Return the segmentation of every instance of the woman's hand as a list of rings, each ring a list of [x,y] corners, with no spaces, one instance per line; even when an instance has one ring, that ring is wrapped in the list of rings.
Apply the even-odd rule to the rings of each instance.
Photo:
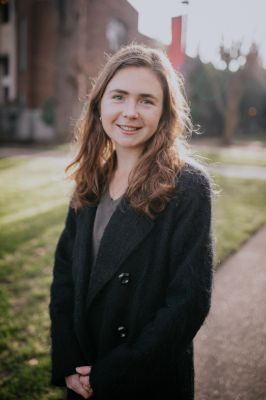
[[[86,399],[89,399],[93,394],[92,388],[91,388],[89,380],[89,375],[91,368],[92,367],[86,366],[82,366],[84,367],[80,367],[76,368],[77,374],[70,375],[65,378],[67,388],[71,389],[72,390]]]
[[[90,398],[93,393],[92,389],[90,385],[90,379],[89,375],[91,371],[91,366],[82,366],[76,368],[76,372],[79,374],[79,378],[80,382],[83,386],[85,390],[87,390],[90,394]]]

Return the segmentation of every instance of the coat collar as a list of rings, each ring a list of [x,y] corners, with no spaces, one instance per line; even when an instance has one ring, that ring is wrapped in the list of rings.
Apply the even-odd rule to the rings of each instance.
[[[88,292],[86,304],[86,308],[88,309],[99,292],[116,273],[119,267],[140,242],[144,239],[151,230],[154,224],[153,220],[141,214],[137,213],[132,209],[123,197],[120,203],[112,215],[103,235],[95,264],[91,272]],[[92,236],[93,224],[95,216],[96,207],[87,207],[86,216],[83,221],[83,226],[82,239],[85,237],[88,241],[86,245],[90,247]],[[84,259],[82,268],[91,268],[91,264],[88,259]],[[83,265],[85,261],[87,265]],[[90,248],[88,252],[90,255]]]

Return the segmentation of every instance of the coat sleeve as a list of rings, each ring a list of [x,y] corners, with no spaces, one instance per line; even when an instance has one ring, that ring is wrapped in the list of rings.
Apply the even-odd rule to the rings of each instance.
[[[75,222],[76,218],[74,210],[69,208],[64,228],[61,234],[56,248],[53,275],[53,279],[51,287],[51,295],[49,308],[51,321],[52,361],[52,372],[51,383],[57,386],[64,386],[66,376],[76,373],[75,369],[77,366],[86,365],[81,353],[73,328],[73,299],[72,258],[75,234]]]
[[[208,179],[203,176],[191,184],[181,195],[181,200],[175,204],[175,228],[171,237],[170,250],[171,277],[163,307],[158,310],[153,319],[146,325],[133,343],[123,343],[112,350],[109,354],[92,365],[90,380],[94,392],[104,398],[108,398],[108,394],[119,395],[128,393],[137,387],[142,388],[147,381],[156,383],[161,374],[157,372],[165,366],[184,352],[189,345],[209,312],[212,282],[212,265],[213,259],[211,225],[211,194]]]

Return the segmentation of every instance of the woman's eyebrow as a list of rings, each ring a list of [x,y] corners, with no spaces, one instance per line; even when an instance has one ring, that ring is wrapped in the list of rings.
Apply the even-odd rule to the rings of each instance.
[[[112,93],[119,93],[127,95],[130,93],[126,91],[121,89],[113,89],[109,91],[110,95]],[[154,99],[154,100],[158,100],[158,98],[154,95],[150,93],[140,93],[139,95],[140,97],[144,97],[146,98],[148,97]]]
[[[120,89],[115,89],[111,90],[107,93],[111,93],[109,94],[116,92],[114,93],[128,94],[128,92]]]
[[[155,100],[158,100],[158,98],[154,95],[150,93],[140,93],[140,95],[138,96],[143,97],[147,98],[147,97],[151,98]]]

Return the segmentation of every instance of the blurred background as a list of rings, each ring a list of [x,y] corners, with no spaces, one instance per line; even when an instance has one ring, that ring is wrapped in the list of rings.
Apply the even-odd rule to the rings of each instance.
[[[112,53],[125,44],[133,41],[165,49],[174,67],[184,74],[191,105],[194,122],[201,125],[206,137],[222,139],[227,145],[240,136],[244,138],[265,138],[266,126],[266,83],[265,68],[266,64],[265,25],[263,19],[265,8],[262,1],[219,1],[201,0],[187,1],[171,0],[158,2],[134,0],[129,1],[81,0],[73,1],[61,0],[1,0],[0,29],[0,138],[1,142],[30,143],[65,142],[69,140],[72,123],[78,117],[82,103],[100,66],[104,63],[104,52]]]
[[[105,61],[105,53],[111,54],[127,43],[136,42],[163,49],[167,53],[174,68],[183,74],[195,129],[190,142],[193,155],[206,166],[214,180],[218,195],[214,200],[214,230],[216,249],[216,273],[212,312],[196,339],[196,400],[266,400],[266,325],[264,316],[266,312],[266,255],[265,251],[266,231],[266,41],[266,3],[262,0],[6,0],[0,0],[0,257],[0,398],[4,400],[23,399],[63,399],[63,392],[49,386],[50,349],[48,307],[54,248],[63,225],[72,186],[65,176],[64,169],[73,155],[73,149],[70,145],[74,128],[94,78]]]

